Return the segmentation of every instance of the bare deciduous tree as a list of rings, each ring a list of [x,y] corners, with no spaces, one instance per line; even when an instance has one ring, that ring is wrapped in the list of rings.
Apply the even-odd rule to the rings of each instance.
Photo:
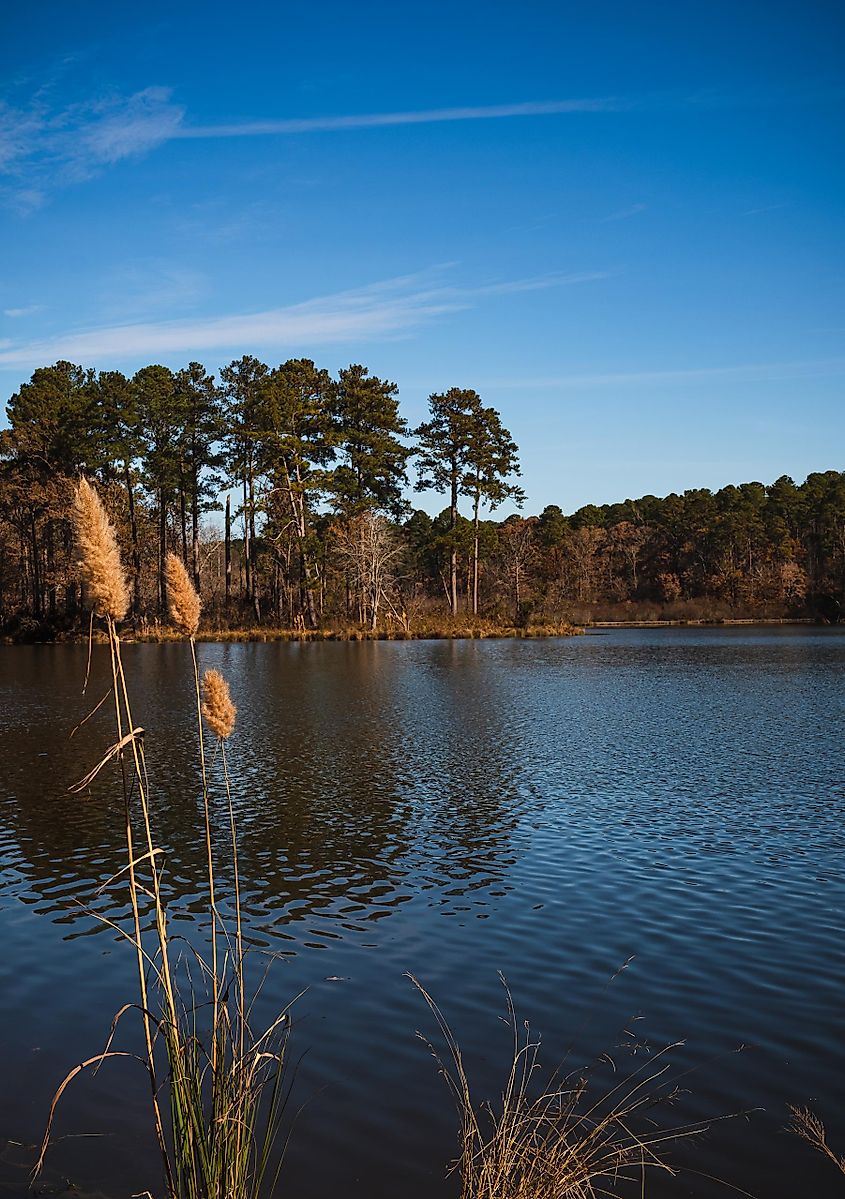
[[[402,551],[402,546],[392,526],[385,516],[368,510],[334,527],[335,552],[357,596],[359,617],[362,624],[367,623],[376,630],[380,608],[388,595],[394,581],[391,567]]]

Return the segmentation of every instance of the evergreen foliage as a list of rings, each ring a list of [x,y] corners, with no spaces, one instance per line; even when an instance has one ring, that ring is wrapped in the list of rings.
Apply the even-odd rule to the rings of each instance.
[[[100,372],[63,361],[37,369],[7,404],[9,428],[0,432],[0,629],[8,636],[46,635],[80,627],[80,597],[73,567],[71,497],[80,475],[96,479],[131,571],[131,616],[137,628],[167,613],[167,554],[178,555],[202,596],[205,619],[223,628],[259,623],[309,629],[340,623],[408,629],[443,612],[511,625],[630,619],[814,616],[836,621],[845,591],[845,474],[835,470],[813,473],[800,485],[788,478],[634,499],[611,505],[586,505],[570,514],[551,504],[540,515],[492,520],[497,508],[523,506],[517,445],[496,411],[473,390],[456,388],[429,396],[429,418],[411,432],[400,411],[397,386],[354,363],[334,377],[309,359],[291,359],[273,368],[248,355],[221,369],[218,381],[197,361],[175,373],[163,365],[145,366],[129,379],[117,371]],[[410,460],[415,462],[416,488],[441,493],[447,505],[434,519],[404,500]],[[226,507],[224,529],[212,514]]]

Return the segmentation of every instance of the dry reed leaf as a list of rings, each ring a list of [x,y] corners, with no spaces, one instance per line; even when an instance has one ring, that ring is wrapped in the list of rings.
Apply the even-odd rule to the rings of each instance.
[[[97,614],[121,621],[129,607],[129,592],[122,566],[114,529],[95,489],[83,477],[77,486],[74,497],[72,517],[79,571],[90,605]]]
[[[210,669],[205,671],[202,684],[203,695],[202,714],[211,729],[219,738],[226,739],[232,734],[235,725],[237,709],[231,699],[228,683],[218,671]]]
[[[172,622],[186,634],[192,636],[197,631],[201,607],[201,601],[180,558],[172,552],[168,552],[165,565],[168,611]]]
[[[97,765],[78,783],[68,788],[70,793],[77,793],[89,787],[102,769],[111,759],[119,755],[127,745],[142,738],[145,730],[139,726],[130,731],[115,744],[111,746]]]

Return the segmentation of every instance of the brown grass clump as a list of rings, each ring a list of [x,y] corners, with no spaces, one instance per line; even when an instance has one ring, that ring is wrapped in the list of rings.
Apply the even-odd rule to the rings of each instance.
[[[198,628],[201,605],[200,598],[196,591],[180,558],[172,552],[168,552],[165,565],[168,612],[173,623],[186,635],[193,636]]]
[[[73,502],[72,519],[80,574],[91,606],[95,613],[116,620],[123,620],[129,605],[129,593],[122,567],[114,529],[95,489],[83,477],[77,486]]]
[[[819,1117],[808,1108],[789,1105],[792,1118],[790,1130],[804,1140],[818,1152],[826,1156],[841,1173],[845,1176],[845,1156],[838,1156],[827,1142],[827,1135],[825,1126]]]
[[[202,714],[208,725],[217,737],[226,740],[234,730],[237,709],[231,699],[228,683],[218,671],[211,669],[205,671],[202,684],[203,692]]]
[[[477,1104],[464,1066],[462,1051],[437,1004],[413,975],[408,975],[431,1009],[447,1049],[445,1060],[424,1036],[455,1100],[461,1125],[459,1153],[452,1169],[460,1176],[460,1199],[592,1199],[617,1193],[618,1184],[633,1183],[644,1192],[646,1174],[658,1170],[676,1174],[662,1153],[670,1143],[704,1132],[714,1121],[683,1125],[657,1123],[653,1116],[658,1104],[673,1104],[681,1092],[668,1076],[667,1047],[595,1098],[587,1074],[555,1072],[543,1078],[538,1058],[540,1043],[518,1019],[506,985],[509,1029],[512,1041],[512,1057],[499,1102]]]

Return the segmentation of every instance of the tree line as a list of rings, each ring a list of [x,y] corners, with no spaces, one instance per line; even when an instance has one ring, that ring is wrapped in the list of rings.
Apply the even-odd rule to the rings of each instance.
[[[492,517],[504,503],[523,507],[518,448],[498,413],[473,390],[456,388],[429,396],[428,419],[412,430],[399,409],[398,387],[355,363],[333,375],[309,359],[290,359],[274,368],[248,355],[220,369],[217,379],[196,361],[177,371],[158,365],[144,366],[131,377],[63,362],[37,369],[7,403],[8,428],[0,432],[0,627],[9,635],[74,626],[81,612],[68,513],[72,486],[81,474],[95,480],[119,531],[131,576],[133,621],[142,626],[163,616],[167,605],[165,562],[168,549],[180,554],[203,598],[207,618],[225,625],[270,623],[306,629],[341,623],[404,627],[439,614],[512,624],[551,623],[601,616],[787,614],[819,609],[831,617],[845,587],[845,475],[835,471],[812,474],[799,486],[785,476],[767,487],[758,482],[581,508],[568,516],[552,504],[537,516]],[[433,518],[404,499],[410,485],[444,496],[444,510]]]

